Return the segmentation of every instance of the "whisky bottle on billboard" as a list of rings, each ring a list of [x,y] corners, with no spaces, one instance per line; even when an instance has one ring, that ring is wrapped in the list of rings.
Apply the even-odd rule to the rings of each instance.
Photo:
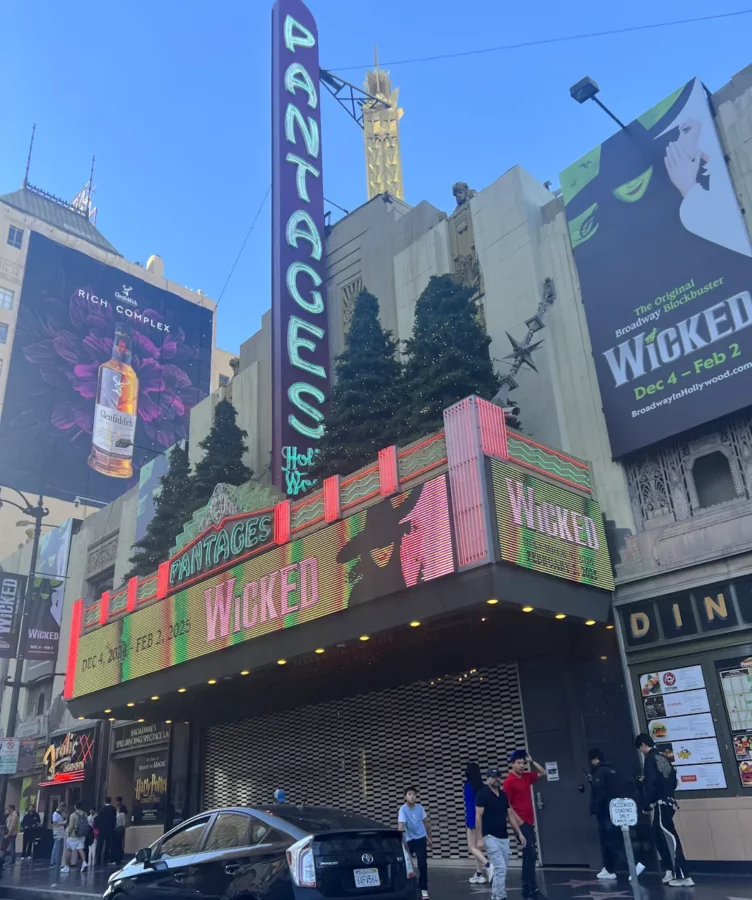
[[[133,475],[132,459],[137,420],[138,388],[138,378],[131,364],[132,352],[132,336],[125,325],[117,324],[115,332],[111,359],[100,366],[95,405],[91,453],[88,460],[89,466],[101,473],[111,477],[128,478]]]

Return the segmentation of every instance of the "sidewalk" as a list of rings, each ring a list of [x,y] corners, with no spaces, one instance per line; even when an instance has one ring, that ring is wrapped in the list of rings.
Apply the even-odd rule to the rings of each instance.
[[[6,870],[0,884],[0,898],[14,898],[22,900],[88,900],[101,897],[113,867],[99,869],[81,874],[76,870],[64,875],[40,862],[23,865],[19,862]],[[682,889],[663,887],[658,875],[644,874],[640,880],[640,900],[752,900],[752,878],[746,876],[694,875],[696,888]],[[603,882],[596,880],[594,871],[558,870],[539,870],[538,881],[542,893],[550,900],[632,900],[630,884],[622,877],[616,882]],[[490,900],[490,887],[486,885],[472,885],[468,883],[472,865],[468,864],[450,868],[445,865],[429,868],[429,883],[431,900]],[[509,900],[520,900],[520,869],[513,869],[508,876]]]

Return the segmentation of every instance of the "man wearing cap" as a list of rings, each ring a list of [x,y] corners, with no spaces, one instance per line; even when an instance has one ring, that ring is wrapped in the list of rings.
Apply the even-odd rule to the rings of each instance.
[[[481,835],[478,844],[479,850],[485,848],[488,857],[494,869],[491,894],[492,900],[506,900],[506,877],[509,855],[508,823],[512,827],[524,852],[526,841],[520,829],[521,821],[509,804],[508,797],[501,788],[502,774],[499,768],[494,767],[487,770],[487,783],[478,793],[476,800],[476,826]]]
[[[523,850],[521,880],[523,900],[536,900],[539,895],[536,879],[537,849],[536,845],[535,820],[532,798],[532,786],[540,776],[545,776],[545,769],[532,759],[525,749],[517,749],[510,756],[511,769],[503,784],[503,789],[509,800],[509,804],[521,821],[520,829],[525,838],[526,843]]]

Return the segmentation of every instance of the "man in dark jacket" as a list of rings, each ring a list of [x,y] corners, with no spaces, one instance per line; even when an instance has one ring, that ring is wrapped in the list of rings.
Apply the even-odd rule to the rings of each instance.
[[[117,813],[112,803],[111,797],[106,797],[105,804],[100,810],[98,814],[98,820],[99,834],[97,842],[96,855],[96,863],[104,862],[105,866],[109,861],[111,856],[112,845],[116,822]]]
[[[38,836],[38,830],[41,823],[40,817],[33,804],[28,807],[21,823],[21,827],[23,834],[23,859],[31,859],[33,856],[33,845]]]
[[[602,880],[616,880],[617,859],[621,858],[621,836],[617,828],[611,824],[609,806],[610,800],[619,796],[619,780],[616,770],[606,760],[602,750],[593,747],[589,753],[591,772],[589,779],[591,787],[590,806],[590,814],[596,817],[603,862],[603,867],[596,877]]]
[[[674,796],[677,785],[676,771],[670,761],[656,749],[653,739],[647,734],[641,733],[635,740],[635,745],[644,756],[643,781],[643,806],[646,812],[651,810],[655,842],[665,870],[664,883],[674,887],[689,887],[695,884],[688,875],[682,845],[674,824],[674,816],[678,806]]]

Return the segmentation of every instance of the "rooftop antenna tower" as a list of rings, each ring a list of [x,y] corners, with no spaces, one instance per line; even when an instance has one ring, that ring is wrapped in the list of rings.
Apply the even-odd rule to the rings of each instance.
[[[97,212],[97,207],[92,207],[92,199],[95,188],[93,184],[93,176],[95,160],[95,156],[92,156],[89,182],[81,189],[73,200],[71,205],[80,213],[89,219],[92,224],[96,224]]]
[[[33,124],[27,159],[22,188],[26,188],[28,185],[28,177],[30,168],[30,164],[34,140],[36,124]]]

